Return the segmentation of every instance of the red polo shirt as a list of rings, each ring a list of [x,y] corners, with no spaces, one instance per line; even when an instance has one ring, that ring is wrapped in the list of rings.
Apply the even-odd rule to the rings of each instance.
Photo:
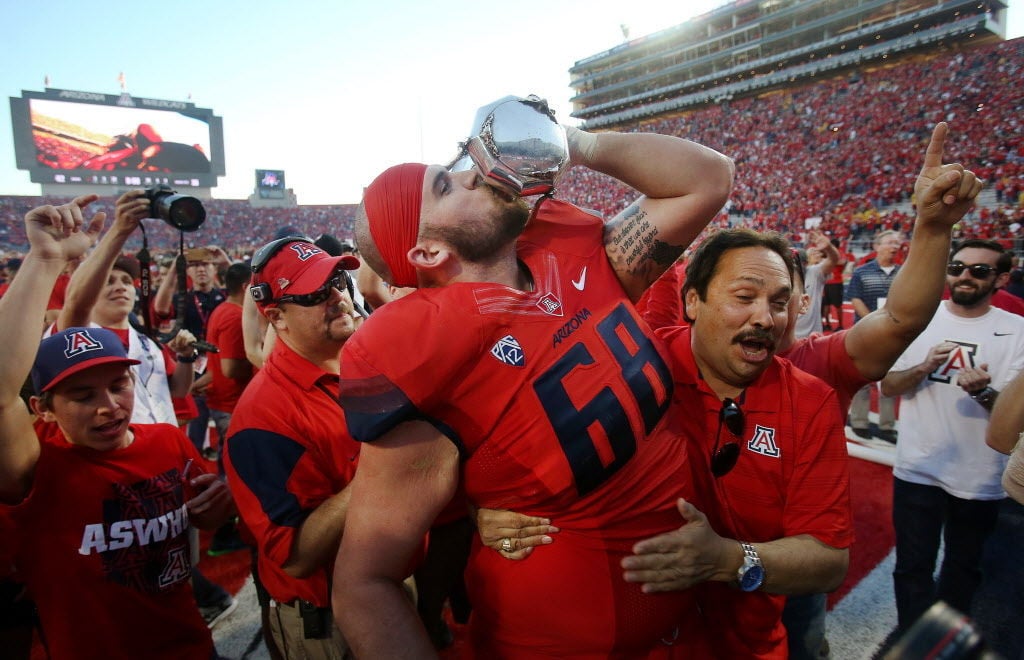
[[[333,562],[308,578],[298,579],[287,575],[282,568],[287,561],[298,529],[313,510],[348,484],[355,472],[359,445],[347,435],[344,414],[338,403],[338,376],[324,371],[296,353],[279,338],[264,366],[252,379],[240,398],[232,416],[224,457],[226,474],[241,516],[257,541],[260,577],[270,595],[280,603],[302,598],[321,607],[331,607],[327,589],[333,573]]]
[[[711,475],[710,462],[719,426],[720,400],[700,375],[690,346],[691,332],[688,326],[657,331],[668,344],[673,360],[675,384],[672,429],[691,441],[687,451],[698,492],[713,494],[714,502],[706,502],[704,511],[718,535],[754,544],[807,533],[831,547],[846,548],[853,542],[846,443],[835,394],[829,386],[778,356],[737,401],[746,418],[739,459],[729,474],[716,478]],[[705,618],[702,623],[720,657],[783,658],[787,657],[786,632],[780,620],[786,597],[759,591],[747,594],[721,582],[706,582],[697,588]],[[722,444],[735,439],[723,425],[720,431]]]

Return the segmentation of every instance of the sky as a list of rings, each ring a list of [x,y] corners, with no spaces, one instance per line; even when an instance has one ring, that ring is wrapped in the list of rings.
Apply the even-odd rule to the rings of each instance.
[[[178,0],[166,3],[0,0],[0,95],[20,97],[22,90],[42,91],[47,76],[53,88],[120,94],[119,76],[123,71],[127,93],[140,97],[193,102],[223,118],[227,173],[212,192],[215,198],[244,199],[252,193],[255,169],[282,169],[300,204],[358,203],[363,187],[385,167],[404,161],[447,162],[468,134],[477,108],[505,96],[536,94],[547,99],[562,123],[577,124],[570,115],[569,69],[579,60],[623,43],[625,25],[632,39],[670,27],[726,3],[721,0],[549,0],[527,3],[484,3],[465,0]],[[41,187],[15,166],[8,101],[0,104],[0,194],[38,195]],[[1008,39],[1024,35],[1024,0],[1009,0]]]

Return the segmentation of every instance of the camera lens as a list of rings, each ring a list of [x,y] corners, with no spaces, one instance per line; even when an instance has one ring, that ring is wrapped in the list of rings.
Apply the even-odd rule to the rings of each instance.
[[[927,658],[941,658],[947,660],[999,660],[999,656],[989,649],[969,618],[940,600],[932,606],[901,638],[893,648],[884,656],[884,660],[921,660]]]
[[[146,193],[151,202],[151,216],[162,220],[174,227],[184,232],[197,231],[206,219],[206,212],[200,200],[194,197],[178,194],[162,186],[157,188],[148,189]]]
[[[190,196],[174,194],[160,200],[161,206],[166,206],[166,211],[161,208],[161,218],[182,231],[189,232],[197,230],[202,225],[206,218],[206,213],[204,207],[198,199]]]

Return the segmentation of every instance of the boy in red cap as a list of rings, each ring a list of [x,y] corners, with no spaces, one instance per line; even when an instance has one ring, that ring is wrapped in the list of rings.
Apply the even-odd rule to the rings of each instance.
[[[50,289],[67,261],[81,255],[96,240],[105,216],[98,212],[86,226],[82,210],[98,198],[88,194],[62,206],[40,206],[26,215],[26,232],[31,247],[24,263],[27,275],[15,282],[0,304],[0,331],[7,338],[0,347],[0,500],[10,508],[19,532],[15,561],[38,608],[51,658],[214,658],[211,634],[196,609],[190,586],[188,525],[216,528],[234,509],[229,491],[215,475],[199,474],[200,455],[175,425],[130,423],[135,389],[129,358],[118,335],[103,328],[70,328],[38,342]],[[19,399],[19,386],[30,373],[35,394],[29,402],[41,425],[34,430],[32,416]]]

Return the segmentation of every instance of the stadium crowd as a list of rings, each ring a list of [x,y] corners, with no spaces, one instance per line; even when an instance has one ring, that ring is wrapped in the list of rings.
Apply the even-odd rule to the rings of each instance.
[[[778,230],[792,238],[802,236],[808,218],[821,218],[820,229],[840,238],[860,239],[857,248],[862,252],[876,231],[884,229],[908,229],[913,216],[908,209],[913,174],[905,166],[913,157],[915,141],[925,139],[924,128],[938,121],[948,121],[964,129],[946,149],[952,158],[963,157],[996,191],[996,203],[968,216],[957,233],[962,238],[1019,239],[1024,210],[1024,121],[1020,113],[1024,92],[1016,82],[1024,73],[1024,39],[971,50],[931,56],[753,98],[746,98],[639,125],[635,129],[679,135],[733,155],[737,168],[736,185],[726,214],[718,219],[718,225]],[[560,190],[567,199],[610,216],[622,209],[624,189],[611,179],[589,171],[572,171]],[[937,106],[925,103],[932,97],[942,100]]]
[[[527,226],[528,209],[478,183],[476,174],[405,165],[384,171],[368,188],[366,204],[253,209],[243,200],[208,200],[206,223],[187,240],[185,290],[176,289],[164,258],[150,309],[137,307],[138,264],[124,257],[140,249],[142,222],[150,249],[172,256],[179,235],[163,222],[144,220],[149,204],[135,191],[115,199],[0,197],[0,239],[6,264],[30,275],[0,290],[0,329],[19,339],[0,349],[2,500],[26,505],[0,518],[6,536],[48,534],[47,524],[15,530],[9,520],[40,511],[53,518],[78,473],[87,487],[55,549],[27,561],[61,657],[94,657],[74,644],[101,610],[134,609],[124,648],[97,650],[106,657],[132,657],[136,647],[160,657],[217,657],[208,631],[234,608],[232,599],[191,609],[185,516],[209,530],[240,527],[265,581],[260,601],[268,644],[281,657],[302,657],[314,645],[324,657],[380,656],[445,647],[451,636],[422,631],[402,581],[426,555],[424,532],[467,517],[464,497],[483,512],[466,582],[478,628],[471,644],[486,657],[524,657],[548,644],[628,657],[703,633],[679,620],[701,611],[718,613],[708,624],[708,657],[804,658],[781,624],[787,596],[814,596],[836,587],[845,575],[852,532],[843,418],[853,391],[882,377],[928,324],[948,286],[955,310],[987,314],[996,283],[1006,285],[1024,219],[1024,139],[1020,125],[1024,40],[902,64],[601,134],[568,129],[573,168]],[[887,308],[859,311],[857,327],[798,340],[790,329],[802,311],[805,270],[791,246],[826,250],[829,235],[851,253],[894,233],[909,240],[898,262],[868,258],[852,277],[886,277]],[[1024,344],[1012,338],[1000,365],[979,365],[949,396],[988,408],[1024,361]],[[80,599],[45,587],[45,568],[64,557],[67,582],[79,571],[104,601],[87,616],[71,616]],[[64,547],[109,497],[110,482],[126,517],[108,528],[90,524],[79,548]],[[167,415],[159,426],[132,418],[132,392],[146,385]],[[177,430],[201,413],[188,398],[207,400],[215,433],[190,438]],[[364,278],[420,290],[395,306],[364,288]],[[125,416],[84,424],[82,391]],[[492,320],[459,307],[499,305],[504,338],[492,347]],[[527,587],[546,579],[572,581],[542,603],[532,601]],[[183,333],[159,348],[131,317]],[[674,309],[657,324],[646,290],[661,286]],[[988,317],[1004,335],[1017,337],[1024,321],[1001,310]],[[612,384],[597,393],[571,376],[583,364]],[[556,515],[488,519],[488,510],[518,506]],[[33,418],[13,402],[31,368]],[[569,266],[577,277],[553,300],[550,280]],[[539,368],[545,370],[498,384],[499,368]],[[479,219],[484,238],[442,232]],[[420,252],[420,241],[444,245],[441,266]],[[46,318],[54,335],[37,348],[30,332]],[[974,207],[981,185],[974,174],[990,182],[993,203]],[[898,363],[922,378],[940,365],[925,345],[928,369]],[[478,239],[502,259],[469,259]],[[101,570],[88,557],[126,548]],[[374,313],[359,319],[356,281]],[[10,549],[0,542],[0,577],[8,577]],[[600,620],[607,610],[622,616],[624,633]],[[699,400],[699,414],[679,415],[676,403]],[[507,218],[521,218],[516,235],[499,232]],[[577,206],[617,220],[608,229]],[[66,299],[54,307],[52,293],[62,277]],[[593,432],[608,446],[575,446]],[[666,505],[647,517],[642,507],[653,498]],[[674,278],[692,241],[684,282]],[[438,592],[455,603],[458,579]],[[454,500],[460,459],[468,476]],[[968,604],[977,584],[956,585]],[[344,242],[359,237],[361,263]],[[593,401],[577,410],[576,386]],[[523,359],[519,338],[536,352]],[[696,437],[688,448],[666,444]],[[125,624],[101,619],[109,632]],[[578,316],[562,318],[571,300]],[[173,602],[153,596],[173,589]],[[606,579],[609,565],[626,572]]]
[[[208,218],[197,233],[186,234],[186,245],[192,246],[213,244],[224,246],[233,256],[240,257],[249,253],[272,238],[281,227],[294,227],[312,236],[329,233],[342,237],[351,238],[356,205],[309,205],[293,208],[251,207],[247,201],[212,199],[203,202]],[[42,204],[62,204],[66,199],[26,196],[0,196],[0,242],[8,259],[27,246],[23,224],[20,220],[28,210]],[[150,249],[175,250],[178,244],[178,233],[170,226],[155,220],[149,220],[144,225]],[[130,238],[125,249],[137,250],[141,247],[142,237],[140,233]],[[96,208],[112,214],[113,200],[102,199],[96,203]],[[239,241],[240,235],[248,238]]]

